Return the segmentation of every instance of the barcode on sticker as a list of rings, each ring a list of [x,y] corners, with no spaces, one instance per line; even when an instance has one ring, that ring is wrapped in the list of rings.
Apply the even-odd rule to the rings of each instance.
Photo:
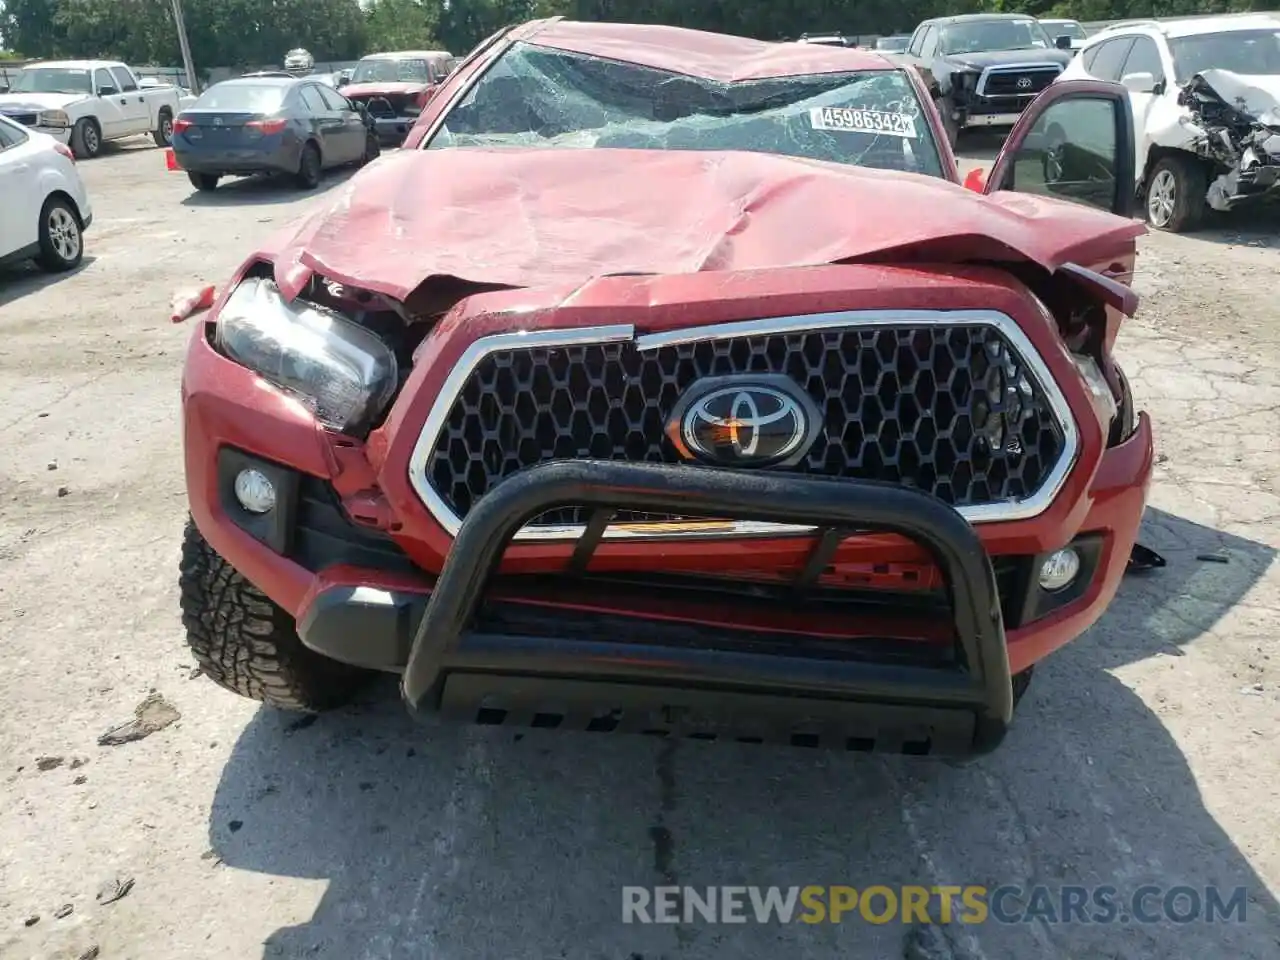
[[[914,118],[905,114],[853,108],[814,107],[810,111],[811,126],[817,130],[858,132],[871,134],[895,136],[916,139],[917,135]]]

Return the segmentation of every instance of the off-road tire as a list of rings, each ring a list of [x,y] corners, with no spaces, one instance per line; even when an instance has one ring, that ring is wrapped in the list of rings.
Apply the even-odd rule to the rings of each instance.
[[[96,120],[92,118],[81,118],[73,127],[70,139],[70,146],[76,159],[80,160],[96,158],[101,151],[102,143],[101,129]]]
[[[41,210],[38,234],[39,252],[36,258],[37,265],[47,272],[54,273],[66,272],[75,269],[82,261],[84,252],[83,225],[78,212],[72,203],[63,196],[50,196]],[[67,247],[74,244],[74,251],[68,257]]]
[[[215,190],[217,188],[220,178],[218,175],[214,174],[194,172],[188,172],[188,177],[190,182],[197,190],[207,192]]]
[[[189,646],[203,674],[227,690],[283,710],[314,713],[340,706],[350,700],[371,674],[320,656],[301,644],[292,617],[253,586],[208,544],[190,519],[185,528],[180,565],[180,603]]]
[[[1143,198],[1147,218],[1153,228],[1167,232],[1176,233],[1188,232],[1197,228],[1203,220],[1207,207],[1208,172],[1204,164],[1196,158],[1187,155],[1174,153],[1163,157],[1152,166],[1144,183]],[[1161,224],[1152,219],[1150,206],[1151,192],[1165,174],[1173,179],[1173,211],[1166,223]]]
[[[307,190],[314,190],[320,182],[322,171],[322,165],[320,151],[314,143],[307,143],[303,148],[299,163],[299,169],[295,177],[295,182],[300,189]]]
[[[951,115],[951,110],[944,98],[933,101],[941,119],[948,143],[953,152],[957,149],[960,130],[959,124]]]
[[[165,107],[160,109],[158,116],[158,127],[152,133],[155,144],[162,148],[172,145],[173,127],[173,115],[169,108]]]

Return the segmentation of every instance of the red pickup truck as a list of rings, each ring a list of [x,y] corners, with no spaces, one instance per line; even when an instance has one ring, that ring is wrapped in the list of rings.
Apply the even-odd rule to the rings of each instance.
[[[1138,303],[1128,286],[1142,225],[1132,219],[1132,123],[1124,88],[1100,82],[1055,83],[1025,110],[980,192],[963,187],[940,120],[917,73],[869,52],[812,44],[776,44],[660,26],[555,21],[509,29],[474,51],[430,100],[401,150],[365,168],[325,207],[247,257],[191,340],[182,389],[189,510],[181,568],[182,608],[190,645],[207,676],[231,690],[286,709],[319,710],[342,702],[374,671],[398,672],[409,708],[495,723],[940,754],[981,754],[1001,742],[1034,664],[1087,629],[1111,602],[1135,541],[1152,467],[1152,433],[1112,352],[1120,322]]]

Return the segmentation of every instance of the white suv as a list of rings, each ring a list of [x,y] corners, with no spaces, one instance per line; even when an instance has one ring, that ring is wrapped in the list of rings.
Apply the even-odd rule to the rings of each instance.
[[[1090,78],[1120,82],[1130,90],[1135,129],[1137,189],[1152,227],[1177,233],[1195,228],[1208,207],[1224,211],[1280,190],[1280,18],[1259,14],[1197,18],[1177,21],[1133,21],[1113,25],[1091,36],[1058,81]]]

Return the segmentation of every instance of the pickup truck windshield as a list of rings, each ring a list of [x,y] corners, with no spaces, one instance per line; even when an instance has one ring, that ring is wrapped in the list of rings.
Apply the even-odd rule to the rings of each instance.
[[[953,24],[943,28],[939,45],[939,52],[945,56],[967,53],[1024,49],[1050,49],[1053,44],[1042,26],[1036,20],[982,20]]]
[[[400,60],[381,59],[360,61],[354,69],[351,83],[362,83],[429,82],[427,62],[421,59],[406,59]]]
[[[93,91],[90,80],[90,71],[86,69],[43,67],[45,68],[25,68],[19,72],[10,87],[11,93],[47,93],[92,95]]]
[[[482,147],[613,148],[665,150],[749,151],[942,176],[941,161],[924,111],[905,72],[896,69],[772,78],[728,84],[623,62],[545,48],[527,43],[513,45],[448,114],[426,149]]]

